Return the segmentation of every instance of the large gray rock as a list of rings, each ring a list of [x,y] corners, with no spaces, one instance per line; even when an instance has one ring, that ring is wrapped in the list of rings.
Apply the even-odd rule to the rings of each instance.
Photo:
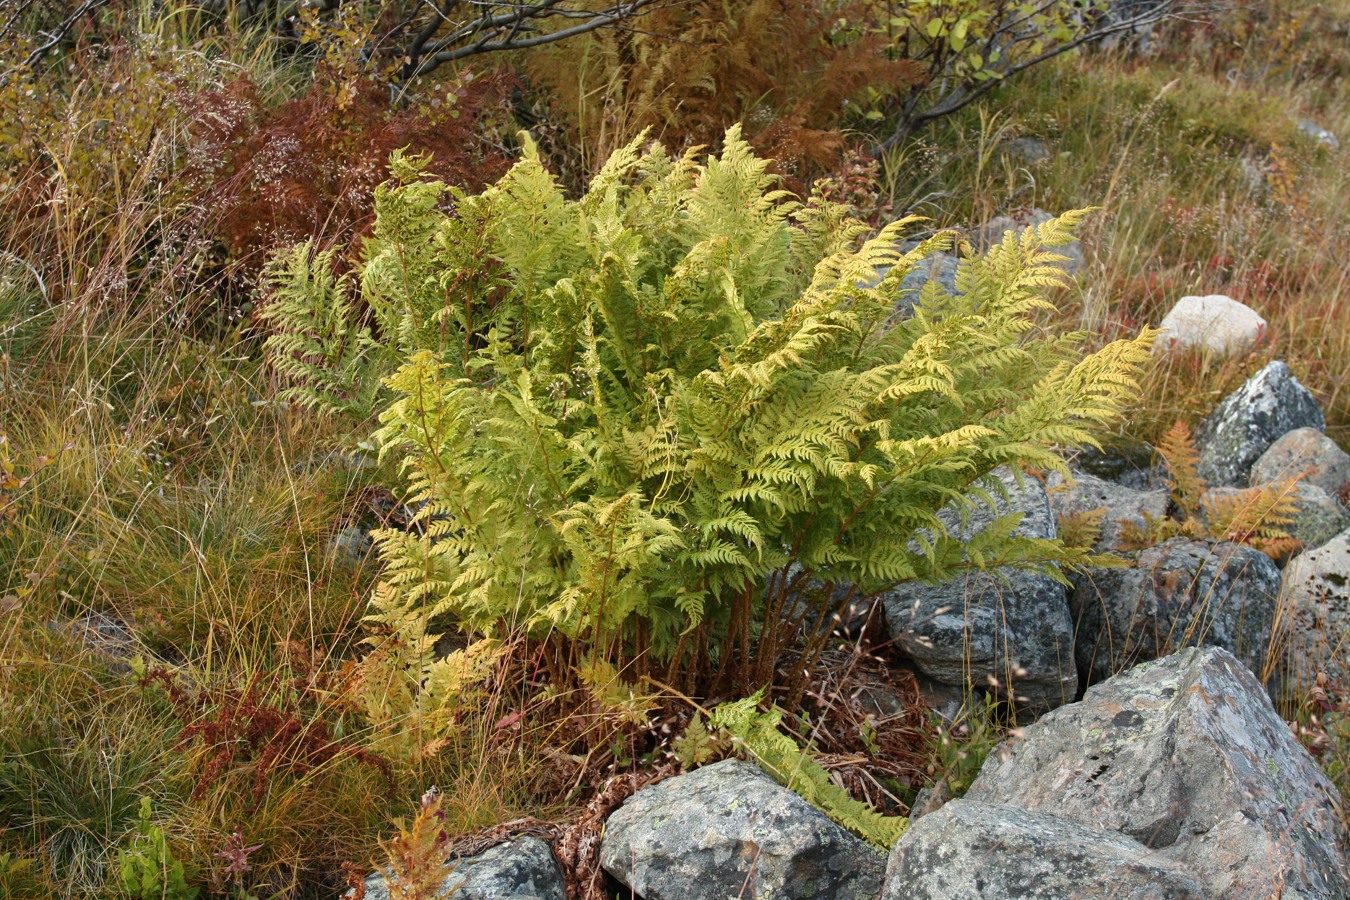
[[[1281,578],[1280,570],[1268,556],[1250,547],[1234,543],[1176,538],[1136,553],[1131,568],[1095,569],[1081,577],[1069,603],[1077,626],[1076,647],[1077,663],[1092,684],[1141,662],[1155,659],[1187,646],[1221,646],[1257,669],[1265,661]]]
[[[1263,334],[1267,326],[1267,321],[1254,310],[1242,303],[1224,295],[1183,296],[1165,316],[1159,326],[1161,331],[1154,346],[1155,352],[1170,349],[1199,348],[1220,354],[1235,354],[1249,349]]]
[[[599,856],[603,869],[645,900],[725,900],[730,897],[754,898],[872,900],[880,890],[885,863],[881,855],[791,791],[778,784],[752,764],[730,759],[657,783],[636,793],[608,818]]]
[[[961,799],[952,801],[912,825],[891,853],[882,900],[952,900],[959,897],[988,900],[1203,900],[1207,894],[1176,865],[1138,842],[1118,832],[1097,830],[1059,817],[1011,806]]]
[[[1318,145],[1327,147],[1334,151],[1339,149],[1339,139],[1334,133],[1305,118],[1297,123],[1298,130],[1303,134],[1309,137]]]
[[[1123,529],[1131,525],[1142,533],[1148,533],[1149,520],[1158,521],[1166,517],[1171,497],[1166,490],[1137,490],[1084,473],[1075,473],[1071,482],[1057,472],[1047,476],[1046,487],[1051,507],[1060,519],[1101,511],[1101,533],[1095,548],[1102,550],[1118,548]]]
[[[1224,649],[1191,649],[1135,668],[1089,690],[1083,701],[1051,712],[989,756],[966,799],[1017,806],[1065,818],[1093,828],[1120,832],[1157,851],[1157,859],[1178,864],[1215,900],[1350,898],[1350,880],[1342,853],[1346,836],[1340,817],[1341,797],[1275,711],[1263,687],[1246,667]]]
[[[1000,147],[1001,151],[1019,163],[1028,166],[1036,166],[1050,161],[1054,154],[1050,147],[1046,142],[1032,136],[1021,136],[1003,143]]]
[[[1103,480],[1141,491],[1167,489],[1165,468],[1159,463],[1155,449],[1145,442],[1118,437],[1105,444],[1100,449],[1089,446],[1076,450],[1069,460],[1073,469]]]
[[[442,891],[451,892],[459,900],[567,900],[563,874],[548,844],[539,838],[526,836],[496,846],[474,856],[462,858],[442,885]],[[365,880],[366,900],[390,900],[389,886],[382,875],[374,875]]]
[[[1296,689],[1309,687],[1318,671],[1323,671],[1334,680],[1343,684],[1350,681],[1350,531],[1346,531],[1324,545],[1295,557],[1285,569],[1283,602],[1286,611],[1277,640],[1285,647],[1289,673]]]
[[[1009,568],[990,571],[968,570],[937,586],[911,582],[881,595],[889,632],[924,675],[940,683],[961,688],[1001,685],[1000,691],[1032,709],[1053,708],[1074,698],[1079,683],[1073,654],[1073,629],[1064,586],[1045,575]],[[1011,469],[1000,468],[990,475],[994,506],[977,501],[963,526],[958,510],[947,507],[939,514],[951,534],[967,538],[988,528],[995,520],[1013,512],[1024,513],[1015,533],[1028,537],[1055,538],[1056,523],[1044,487],[1035,478],[1024,477],[1020,487]]]
[[[1257,459],[1250,472],[1250,483],[1254,486],[1302,476],[1302,483],[1316,486],[1334,496],[1350,482],[1350,456],[1332,439],[1315,427],[1305,427],[1290,431],[1279,438]]]
[[[1198,429],[1195,438],[1200,452],[1199,473],[1212,487],[1246,487],[1252,466],[1276,440],[1294,429],[1308,427],[1325,430],[1325,418],[1316,400],[1290,373],[1285,362],[1276,361],[1269,364],[1223,401]]]
[[[1019,233],[1055,218],[1053,214],[1041,209],[1022,209],[1007,215],[996,217],[971,232],[970,239],[973,246],[978,252],[985,252],[993,245],[1002,241],[1007,232]],[[1045,248],[1066,258],[1059,265],[1068,275],[1075,275],[1084,269],[1086,257],[1081,241],[1075,239],[1065,245]]]

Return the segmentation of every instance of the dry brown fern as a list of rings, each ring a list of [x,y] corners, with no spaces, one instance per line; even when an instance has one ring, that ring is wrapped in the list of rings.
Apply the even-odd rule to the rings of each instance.
[[[1178,507],[1182,509],[1187,517],[1195,517],[1199,511],[1201,496],[1208,486],[1198,470],[1200,458],[1191,431],[1184,421],[1178,420],[1161,438],[1156,449],[1166,464],[1170,474],[1168,485],[1173,498]]]

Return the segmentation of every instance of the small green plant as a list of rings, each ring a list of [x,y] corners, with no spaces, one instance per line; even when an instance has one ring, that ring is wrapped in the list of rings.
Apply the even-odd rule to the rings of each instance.
[[[1002,738],[995,699],[990,694],[980,697],[970,696],[952,718],[938,721],[926,774],[935,782],[944,782],[954,797],[962,796],[977,776],[986,758]]]
[[[831,779],[829,773],[781,729],[783,713],[776,705],[762,711],[763,693],[759,692],[750,697],[720,705],[710,712],[710,725],[729,734],[739,750],[752,758],[770,775],[820,809],[833,820],[882,850],[889,851],[908,828],[908,818],[882,815],[866,803],[854,799]]]
[[[119,851],[116,865],[118,885],[122,894],[135,900],[196,900],[200,892],[200,888],[189,885],[190,872],[186,869],[183,862],[174,858],[162,829],[152,822],[152,802],[148,796],[141,800],[138,816],[137,834],[131,846]]]

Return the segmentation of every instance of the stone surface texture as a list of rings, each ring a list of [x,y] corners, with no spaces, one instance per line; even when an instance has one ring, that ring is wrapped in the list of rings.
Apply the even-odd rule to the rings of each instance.
[[[728,759],[645,788],[626,801],[608,820],[601,848],[601,864],[608,873],[645,900],[724,900],[733,897],[803,900],[810,898],[836,898],[840,900],[873,900],[881,888],[885,862],[881,855],[788,789],[777,784],[753,764]]]
[[[1061,518],[1093,512],[1099,510],[1103,512],[1100,537],[1095,546],[1099,551],[1118,547],[1123,528],[1131,524],[1146,534],[1149,516],[1156,521],[1166,517],[1170,500],[1169,492],[1162,489],[1145,491],[1134,489],[1084,473],[1075,472],[1071,482],[1058,473],[1052,473],[1047,477],[1046,486],[1050,504],[1056,515]]]
[[[952,801],[912,825],[891,853],[882,900],[953,900],[960,897],[993,900],[1203,900],[1207,895],[1177,864],[1119,832],[1097,830],[1057,816],[1011,806],[961,799]]]
[[[1315,143],[1335,150],[1339,149],[1340,144],[1337,135],[1309,120],[1303,119],[1296,124],[1300,132],[1313,139]]]
[[[1265,367],[1234,393],[1225,398],[1197,430],[1195,437],[1200,453],[1199,473],[1211,487],[1247,487],[1251,468],[1276,440],[1295,429],[1307,427],[1325,430],[1325,418],[1316,400],[1293,376],[1284,362],[1276,360]]]
[[[1250,307],[1225,295],[1185,296],[1179,299],[1160,324],[1161,333],[1155,345],[1155,351],[1170,349],[1199,348],[1222,354],[1240,353],[1250,348],[1262,335],[1267,326],[1266,320]]]
[[[1250,547],[1234,543],[1176,538],[1136,553],[1131,568],[1095,569],[1081,577],[1070,601],[1077,629],[1076,648],[1078,666],[1092,684],[1142,662],[1155,659],[1186,646],[1220,646],[1258,669],[1265,658],[1281,580],[1280,571],[1268,556]]]
[[[1345,531],[1321,547],[1296,556],[1287,566],[1284,575],[1284,601],[1289,611],[1286,627],[1280,637],[1288,643],[1287,660],[1295,685],[1310,685],[1316,673],[1322,671],[1341,684],[1350,683],[1350,531]]]
[[[1166,489],[1166,470],[1158,461],[1155,449],[1148,443],[1130,439],[1117,438],[1099,449],[1090,446],[1081,448],[1074,452],[1069,460],[1074,471],[1079,471],[1100,479],[1140,491]]]
[[[1316,428],[1306,427],[1292,430],[1277,439],[1255,462],[1250,473],[1250,484],[1257,485],[1303,476],[1301,484],[1314,485],[1334,496],[1350,483],[1350,456],[1332,439]]]
[[[1053,153],[1049,145],[1044,141],[1034,137],[1026,136],[1021,136],[1008,141],[1001,145],[1002,151],[1023,165],[1034,166],[1048,161],[1053,157]]]
[[[1119,832],[1156,851],[1158,858],[1176,863],[1215,900],[1249,900],[1350,897],[1350,879],[1343,854],[1346,836],[1338,814],[1342,798],[1272,707],[1263,687],[1245,666],[1224,649],[1190,649],[1135,668],[1089,690],[1083,701],[1055,710],[1023,730],[1021,737],[992,752],[965,798],[986,803],[1014,805],[1072,820],[1092,828]]]
[[[567,900],[563,874],[548,844],[538,838],[526,836],[495,846],[478,855],[461,859],[442,887],[443,891],[452,891],[457,900]],[[366,900],[390,900],[390,889],[383,876],[375,875],[366,880]]]
[[[938,586],[911,582],[881,595],[887,624],[891,635],[924,675],[946,685],[986,688],[994,683],[1029,708],[1052,708],[1073,699],[1079,682],[1073,654],[1073,628],[1064,587],[1046,575],[1013,569],[990,571],[969,570]],[[1024,513],[1016,533],[1035,538],[1054,538],[1058,532],[1044,485],[1027,475],[1019,486],[1011,469],[1000,468],[990,475],[1008,496],[993,490],[995,505],[976,501],[963,526],[958,510],[948,507],[939,514],[952,535],[968,536],[981,532],[996,519],[1015,511]]]

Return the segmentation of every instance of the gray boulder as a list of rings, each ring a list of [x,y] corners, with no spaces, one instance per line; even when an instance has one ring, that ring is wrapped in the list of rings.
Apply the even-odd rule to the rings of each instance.
[[[1208,895],[1176,865],[1142,844],[1118,832],[1099,830],[1056,816],[1011,806],[961,799],[952,801],[912,825],[890,854],[882,900],[951,900],[956,897],[988,900],[1202,900]]]
[[[890,320],[890,325],[909,317],[919,300],[920,290],[932,280],[949,294],[958,294],[956,279],[959,262],[957,255],[942,251],[934,251],[922,259],[901,280],[897,293],[894,313]],[[890,271],[889,265],[878,268],[873,278],[866,282],[866,287],[875,287]],[[909,252],[919,245],[917,241],[906,241],[899,244],[901,252]]]
[[[969,570],[939,585],[907,583],[881,595],[889,632],[924,675],[940,683],[960,688],[1000,686],[999,690],[1031,709],[1053,708],[1074,698],[1079,683],[1073,654],[1073,629],[1064,586],[1046,575],[1006,567],[989,571]],[[963,525],[958,510],[948,507],[939,514],[951,534],[967,539],[989,527],[995,520],[1013,512],[1024,513],[1015,533],[1033,538],[1053,538],[1057,534],[1055,520],[1044,487],[1035,478],[1025,477],[1019,487],[1012,470],[1002,467],[993,472],[987,485],[995,500],[994,506],[977,501]]]
[[[539,838],[526,836],[493,847],[480,854],[460,859],[441,887],[444,892],[452,891],[457,900],[567,900],[563,874],[548,844]],[[375,875],[366,879],[366,900],[390,900],[389,886],[383,876]]]
[[[917,304],[921,289],[931,281],[935,282],[946,292],[954,295],[959,293],[956,284],[956,277],[958,269],[958,258],[953,254],[937,251],[924,258],[901,281],[896,308],[897,318],[906,318]]]
[[[1305,427],[1289,431],[1272,443],[1253,465],[1249,478],[1252,485],[1265,484],[1303,475],[1302,483],[1316,486],[1334,496],[1350,482],[1350,456],[1332,439],[1316,427]]]
[[[1081,448],[1074,452],[1069,460],[1073,469],[1122,486],[1142,491],[1154,490],[1167,487],[1165,470],[1158,462],[1155,449],[1145,442],[1118,437],[1103,445],[1100,449],[1089,446]]]
[[[637,792],[608,818],[599,856],[603,869],[645,900],[724,900],[729,897],[751,898],[873,900],[881,888],[885,863],[881,855],[793,792],[775,782],[754,765],[737,760],[726,760],[656,784]]]
[[[1295,686],[1305,688],[1311,685],[1317,672],[1322,671],[1339,683],[1350,683],[1350,531],[1346,531],[1324,545],[1295,557],[1285,569],[1283,602],[1287,613],[1281,618],[1283,627],[1277,639],[1285,648],[1288,672]]]
[[[1104,550],[1117,548],[1123,531],[1128,526],[1133,526],[1143,532],[1147,532],[1149,519],[1160,520],[1166,517],[1171,495],[1165,490],[1137,490],[1083,473],[1075,473],[1071,482],[1058,473],[1051,473],[1046,479],[1046,487],[1051,507],[1060,519],[1101,511],[1101,533],[1095,549]]]
[[[1227,542],[1176,538],[1134,554],[1131,568],[1096,569],[1082,576],[1069,602],[1077,627],[1076,652],[1078,665],[1091,684],[1145,661],[1159,658],[1185,646],[1220,646],[1259,669],[1266,656],[1282,574],[1269,556],[1248,546]]]
[[[1043,209],[1020,209],[1011,214],[993,218],[982,226],[973,230],[970,235],[972,246],[979,252],[985,252],[993,245],[1002,241],[1007,232],[1019,233],[1030,227],[1035,227],[1056,217]],[[1067,258],[1059,265],[1069,275],[1078,274],[1085,266],[1086,259],[1082,242],[1075,239],[1067,244],[1047,249]]]
[[[1337,791],[1275,711],[1262,685],[1244,665],[1223,649],[1188,649],[1165,659],[1142,665],[1089,690],[1083,701],[1051,712],[989,756],[966,799],[1016,806],[1061,817],[1097,829],[1121,832],[1157,852],[1155,859],[1179,864],[1215,900],[1239,900],[1350,897],[1350,878],[1341,852],[1347,836],[1338,814],[1342,801]]]
[[[1294,429],[1310,427],[1320,431],[1325,429],[1325,418],[1316,400],[1292,375],[1284,362],[1276,361],[1269,364],[1223,401],[1198,429],[1195,438],[1200,452],[1199,473],[1212,487],[1246,487],[1252,466],[1276,440]]]
[[[1263,334],[1268,322],[1256,312],[1244,304],[1224,295],[1207,295],[1203,296],[1183,296],[1159,323],[1161,332],[1154,347],[1155,352],[1169,349],[1200,348],[1219,354],[1235,354],[1249,349]]]
[[[370,560],[373,550],[373,542],[366,530],[354,525],[348,525],[338,530],[329,540],[329,552],[335,559],[352,566],[358,566]]]
[[[1310,120],[1305,119],[1298,122],[1297,127],[1300,132],[1309,137],[1318,145],[1327,147],[1334,151],[1340,146],[1338,137],[1332,132],[1318,125]]]
[[[1008,141],[1001,145],[1001,151],[1020,164],[1028,166],[1035,166],[1050,161],[1054,154],[1046,142],[1034,137],[1026,136],[1021,136]]]

